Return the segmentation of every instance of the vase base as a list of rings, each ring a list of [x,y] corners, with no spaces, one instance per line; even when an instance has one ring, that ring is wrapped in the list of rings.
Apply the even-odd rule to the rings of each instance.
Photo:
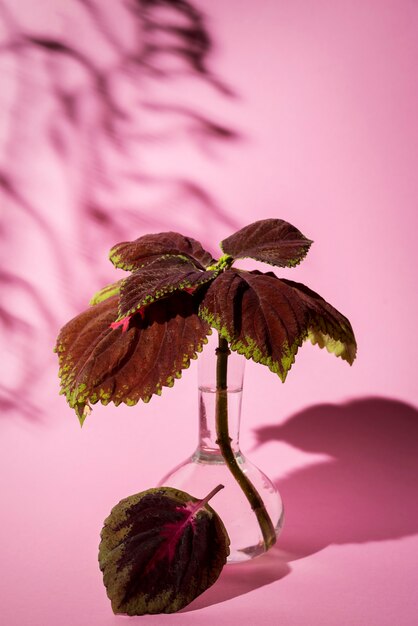
[[[242,563],[259,557],[266,553],[265,547],[263,542],[259,542],[258,544],[241,550],[231,550],[230,554],[227,559],[227,565],[232,565]],[[275,525],[276,539],[280,534],[283,526],[284,520],[284,509],[282,509],[282,514],[276,526]]]

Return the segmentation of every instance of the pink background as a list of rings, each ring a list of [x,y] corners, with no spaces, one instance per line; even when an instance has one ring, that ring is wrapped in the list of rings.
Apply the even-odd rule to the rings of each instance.
[[[150,487],[194,449],[196,434],[196,364],[162,397],[135,408],[96,407],[82,430],[58,390],[57,369],[52,347],[59,327],[86,306],[91,293],[118,275],[105,258],[112,243],[171,228],[196,237],[209,247],[249,221],[272,216],[287,219],[315,242],[301,267],[276,273],[310,285],[351,319],[359,344],[358,358],[353,367],[307,344],[302,348],[285,386],[262,366],[247,364],[241,447],[277,483],[286,504],[286,525],[278,544],[268,555],[248,564],[226,568],[217,584],[179,615],[142,618],[142,624],[243,624],[411,626],[417,622],[418,438],[416,371],[417,267],[418,3],[412,0],[199,1],[215,44],[208,61],[211,74],[176,73],[176,62],[167,57],[167,77],[131,81],[116,68],[108,85],[117,105],[131,114],[104,135],[108,111],[84,67],[61,54],[46,62],[43,50],[6,51],[0,54],[2,153],[0,171],[4,212],[0,236],[2,260],[1,466],[0,607],[4,626],[92,626],[122,623],[111,613],[96,561],[101,523],[117,500]],[[58,37],[87,54],[104,74],[115,66],[115,48],[127,46],[133,37],[132,24],[118,2],[100,3],[113,37],[95,31],[84,3],[52,0],[37,2],[4,3],[1,36],[7,44],[22,35]]]

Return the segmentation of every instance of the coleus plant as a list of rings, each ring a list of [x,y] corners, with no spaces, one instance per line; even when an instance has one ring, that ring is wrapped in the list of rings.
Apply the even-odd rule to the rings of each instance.
[[[140,400],[148,402],[154,394],[160,395],[164,386],[171,387],[201,350],[213,328],[218,332],[216,418],[217,440],[226,463],[244,492],[259,522],[266,550],[274,544],[276,537],[272,522],[257,491],[238,466],[228,438],[227,362],[231,350],[266,366],[284,382],[301,344],[307,339],[352,364],[356,353],[356,343],[350,321],[320,296],[303,284],[277,277],[273,272],[247,271],[232,266],[237,259],[249,258],[279,267],[295,267],[306,255],[312,242],[291,224],[279,219],[266,219],[248,225],[221,242],[222,255],[217,261],[198,241],[174,232],[145,235],[134,241],[116,244],[110,251],[111,263],[130,274],[95,293],[88,309],[70,321],[60,331],[55,349],[59,355],[61,390],[82,425],[95,402],[134,405]],[[114,611],[135,614],[178,610],[216,580],[229,552],[229,539],[221,522],[207,502],[222,486],[216,486],[204,501],[167,487],[138,494],[119,503],[105,522],[99,560]],[[212,534],[197,532],[198,523],[209,517],[215,530]],[[197,558],[205,575],[190,575],[190,565]],[[215,542],[219,558],[208,566]],[[160,575],[168,563],[169,576]]]
[[[151,489],[124,499],[113,508],[103,527],[99,552],[99,561],[104,581],[114,612],[132,615],[141,615],[147,613],[175,612],[184,607],[216,581],[226,561],[229,551],[229,537],[221,519],[207,503],[223,486],[218,484],[205,498],[199,500],[182,491],[166,487]]]

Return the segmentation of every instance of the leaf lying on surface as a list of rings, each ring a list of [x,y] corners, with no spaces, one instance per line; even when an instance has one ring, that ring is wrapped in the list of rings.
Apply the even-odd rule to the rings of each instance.
[[[217,275],[218,271],[203,271],[197,268],[188,260],[178,257],[164,257],[158,259],[149,265],[134,272],[121,282],[118,312],[118,320],[131,315],[143,307],[177,290],[184,290],[192,293],[200,286],[214,279]]]
[[[300,263],[306,255],[313,241],[308,239],[297,229],[287,222],[279,219],[268,219],[255,222],[243,228],[221,242],[221,249],[235,259],[247,257],[273,265],[284,267],[292,267]]]
[[[172,386],[176,378],[181,378],[181,371],[189,366],[190,361],[207,341],[206,336],[211,332],[208,324],[197,316],[198,299],[183,292],[176,292],[169,298],[152,304],[146,308],[143,317],[135,315],[129,321],[128,331],[114,330],[109,326],[117,318],[118,296],[113,296],[86,310],[64,326],[59,334],[56,347],[59,356],[61,384],[61,393],[65,394],[68,402],[75,410],[82,424],[89,411],[89,405],[97,402],[134,405],[140,400],[148,402],[153,394],[161,394],[163,386]]]
[[[202,301],[199,314],[224,337],[229,341],[231,349],[255,361],[266,365],[284,381],[293,362],[298,349],[305,339],[309,339],[352,364],[356,353],[356,343],[350,323],[346,318],[317,294],[299,283],[279,279],[272,273],[248,272],[241,270],[231,269],[220,275],[209,287]]]
[[[217,580],[229,554],[229,538],[221,519],[207,503],[223,486],[219,484],[206,498],[199,500],[184,492],[167,487],[155,488],[124,499],[112,509],[110,516],[104,522],[99,550],[99,564],[114,613],[137,615],[174,612],[180,610],[213,584]]]
[[[123,242],[116,245],[111,249],[109,257],[111,261],[116,267],[129,271],[135,270],[145,266],[151,263],[162,256],[179,256],[192,261],[197,268],[204,269],[215,262],[210,253],[203,249],[200,243],[194,239],[187,237],[175,232],[165,232],[163,233],[145,235],[131,242]]]

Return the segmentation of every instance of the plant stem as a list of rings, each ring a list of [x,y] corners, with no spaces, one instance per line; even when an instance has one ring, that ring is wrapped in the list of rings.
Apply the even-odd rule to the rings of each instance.
[[[265,549],[266,551],[276,543],[276,535],[274,527],[263,501],[254,486],[241,469],[238,464],[231,446],[231,438],[229,437],[228,422],[227,369],[228,371],[228,357],[230,352],[227,340],[223,338],[219,334],[219,343],[216,352],[217,356],[216,373],[216,423],[217,443],[227,466],[238,483],[248,500],[252,509],[256,515],[263,537]]]

